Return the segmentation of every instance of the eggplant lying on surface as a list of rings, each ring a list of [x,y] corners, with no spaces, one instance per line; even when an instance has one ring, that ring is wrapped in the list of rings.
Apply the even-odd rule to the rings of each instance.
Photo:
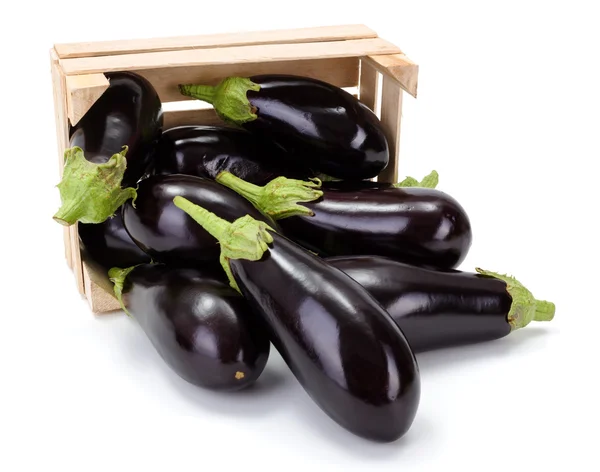
[[[114,214],[119,207],[129,198],[135,198],[135,185],[145,172],[151,160],[157,142],[162,132],[163,122],[162,105],[157,93],[150,83],[144,78],[132,72],[115,72],[106,74],[109,81],[109,87],[70,131],[69,149],[65,153],[65,166],[62,180],[58,186],[61,194],[62,206],[53,218],[62,225],[71,225],[76,222],[91,223],[101,223]]]
[[[248,78],[228,77],[216,86],[180,84],[180,93],[212,104],[220,117],[225,121],[240,126],[264,139],[275,142],[289,153],[289,158],[303,162],[317,172],[341,179],[367,179],[375,177],[389,164],[389,146],[380,121],[374,113],[354,96],[338,87],[315,79],[290,75],[259,75]]]
[[[295,376],[314,401],[337,423],[359,436],[382,442],[394,441],[406,433],[414,420],[420,399],[420,377],[416,360],[403,333],[379,304],[356,282],[342,272],[271,229],[264,223],[247,216],[230,223],[181,197],[175,197],[175,205],[191,216],[221,242],[221,261],[232,285],[242,293],[262,322],[271,340]]]
[[[551,321],[555,313],[555,305],[550,302],[536,299],[521,283],[511,277],[479,269],[474,273],[453,270],[437,271],[413,266],[379,256],[348,256],[325,258],[327,263],[347,274],[369,292],[386,310],[402,330],[415,353],[454,346],[495,340],[506,336],[515,330],[525,327],[532,321]]]
[[[275,221],[260,212],[249,202],[229,189],[210,179],[186,175],[174,174],[152,176],[144,179],[139,182],[135,207],[130,200],[123,206],[123,222],[128,233],[135,243],[156,261],[180,267],[207,264],[218,265],[219,255],[218,241],[173,204],[173,197],[181,196],[208,209],[228,221],[232,221],[247,214],[277,228]]]
[[[166,130],[162,135],[158,143],[153,166],[155,174],[185,174],[214,179],[221,171],[228,171],[244,180],[258,185],[262,185],[279,176],[307,179],[315,174],[307,168],[284,156],[285,151],[277,146],[246,131],[234,128],[210,126],[182,126]]]
[[[241,295],[229,286],[222,272],[214,273],[196,269],[175,269],[159,264],[145,264],[125,269],[114,268],[109,271],[109,276],[115,285],[115,294],[128,308],[123,307],[139,324],[168,366],[181,377],[194,385],[217,390],[238,390],[253,384],[261,374],[268,360],[270,345],[268,337],[250,314],[251,308]]]
[[[464,208],[451,196],[436,189],[417,187],[399,187],[395,184],[369,182],[336,182],[302,181],[280,177],[261,187],[246,182],[224,171],[216,177],[218,182],[232,189],[253,203],[255,207],[277,220],[285,235],[306,248],[324,257],[350,255],[379,255],[415,265],[438,269],[449,269],[457,267],[465,258],[472,244],[472,233],[470,220]]]

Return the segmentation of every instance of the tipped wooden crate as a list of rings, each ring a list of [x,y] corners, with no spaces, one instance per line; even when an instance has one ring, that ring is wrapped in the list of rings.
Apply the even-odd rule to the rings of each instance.
[[[271,73],[282,73],[310,76],[344,88],[355,88],[359,99],[370,108],[377,112],[387,133],[391,149],[390,164],[377,179],[390,182],[397,180],[403,91],[417,97],[418,67],[396,46],[379,37],[374,31],[363,25],[342,25],[326,27],[181,37],[65,44],[57,44],[50,50],[57,134],[60,177],[63,169],[64,153],[68,146],[70,126],[75,125],[110,85],[104,73],[119,71],[134,71],[148,79],[157,91],[165,107],[164,120],[165,128],[188,124],[222,124],[212,108],[195,109],[173,106],[173,102],[191,100],[179,93],[177,85],[181,83],[199,82],[213,84],[230,75],[246,76]],[[119,309],[106,274],[94,267],[82,252],[76,225],[64,228],[65,255],[81,295],[86,297],[94,314]]]

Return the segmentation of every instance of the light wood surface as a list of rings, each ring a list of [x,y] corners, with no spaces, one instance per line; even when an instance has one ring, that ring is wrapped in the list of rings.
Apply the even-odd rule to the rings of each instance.
[[[85,262],[83,264],[83,272],[85,284],[85,294],[92,311],[97,314],[107,313],[113,311],[122,309],[115,297],[110,294],[108,290],[111,290],[110,283],[106,275],[99,273],[99,271]]]
[[[398,169],[400,138],[402,111],[402,107],[403,91],[397,82],[385,74],[382,81],[382,88],[381,121],[387,136],[390,148],[390,161],[387,167],[378,177],[378,182],[390,182],[394,183],[398,181]]]
[[[360,66],[359,99],[364,104],[376,113],[377,108],[377,104],[379,97],[379,91],[378,80],[379,72],[369,63],[363,60]]]
[[[166,130],[174,127],[188,125],[229,126],[218,117],[213,108],[207,108],[209,109],[191,110],[186,110],[168,111],[164,112],[164,129]]]
[[[388,55],[379,55],[366,57],[364,62],[368,62],[374,67],[384,74],[395,80],[400,86],[404,90],[411,95],[416,98],[417,96],[419,66],[403,54],[390,54]]]
[[[71,125],[76,125],[79,121],[91,107],[109,87],[109,82],[104,74],[99,73],[97,74],[89,74],[69,76],[66,77],[66,86],[67,112]]]
[[[373,38],[377,37],[376,33],[365,25],[359,24],[355,25],[340,25],[293,29],[264,31],[253,31],[206,35],[138,39],[111,41],[91,42],[56,44],[55,48],[60,58],[68,58],[89,57],[146,52],[152,52],[187,49],[196,49],[216,47],[231,47],[245,45],[261,45],[277,43],[300,43]]]

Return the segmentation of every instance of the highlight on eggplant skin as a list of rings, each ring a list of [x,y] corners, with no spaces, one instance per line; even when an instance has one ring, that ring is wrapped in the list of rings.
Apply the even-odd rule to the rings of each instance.
[[[253,384],[263,372],[269,356],[270,344],[269,339],[259,325],[254,321],[248,304],[238,292],[229,287],[223,274],[197,269],[175,269],[159,264],[144,264],[135,267],[129,271],[115,268],[108,274],[118,288],[117,293],[123,290],[128,312],[139,324],[165,363],[184,380],[203,388],[231,391],[243,389]]]

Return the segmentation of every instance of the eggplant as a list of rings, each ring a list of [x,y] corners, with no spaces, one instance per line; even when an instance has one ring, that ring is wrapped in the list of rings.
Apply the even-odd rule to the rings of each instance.
[[[191,216],[221,242],[221,261],[233,287],[241,292],[261,321],[272,342],[302,386],[321,409],[340,425],[356,435],[376,441],[391,442],[403,436],[413,423],[420,399],[420,376],[416,359],[403,333],[376,300],[353,279],[275,231],[266,224],[247,216],[230,223],[181,197],[175,197],[175,205]]]
[[[502,338],[534,321],[551,321],[555,314],[555,306],[552,302],[536,299],[529,290],[513,277],[477,268],[475,272],[452,270],[439,271],[413,266],[378,256],[347,256],[326,258],[327,263],[342,271],[356,281],[372,295],[392,317],[407,338],[414,352],[418,353],[456,346],[491,341]]]
[[[78,229],[79,237],[86,254],[97,264],[107,271],[113,267],[128,267],[151,262],[150,256],[140,249],[131,238],[125,229],[123,222],[121,211],[117,211],[114,217],[108,219],[102,223],[94,224],[90,224],[78,223]]]
[[[210,179],[180,174],[151,176],[140,181],[138,186],[136,202],[128,201],[123,208],[123,220],[126,231],[135,243],[155,261],[179,267],[193,267],[205,265],[218,266],[220,250],[217,240],[173,204],[173,198],[179,195],[207,208],[229,221],[248,214],[274,227],[278,227],[273,220],[259,211],[249,202],[231,190]]]
[[[317,179],[307,182],[280,177],[261,187],[246,182],[224,171],[215,180],[232,189],[253,203],[255,207],[277,220],[286,236],[310,250],[324,257],[359,255],[378,255],[414,265],[437,269],[451,269],[457,267],[465,258],[472,244],[472,232],[470,220],[465,210],[458,201],[446,193],[432,188],[416,187],[402,187],[403,183],[395,184],[372,182],[321,182]]]
[[[157,145],[156,156],[153,162],[153,173],[158,175],[167,174],[184,174],[214,179],[221,171],[228,171],[244,180],[261,186],[279,176],[305,179],[314,176],[314,172],[290,159],[286,159],[283,155],[285,151],[273,144],[241,129],[213,126],[181,126],[164,131]]]
[[[222,275],[204,270],[171,268],[161,264],[143,264],[125,269],[114,268],[109,271],[109,276],[114,285],[116,295],[126,312],[136,320],[166,364],[183,379],[192,384],[209,389],[225,391],[238,390],[252,385],[260,376],[267,362],[271,344],[264,331],[250,314],[251,308],[241,295],[230,287]]]
[[[135,185],[146,171],[152,159],[156,145],[162,133],[163,123],[162,104],[156,91],[146,79],[132,72],[115,72],[106,74],[109,81],[109,87],[92,106],[76,125],[70,128],[69,147],[65,153],[65,165],[62,179],[58,186],[61,194],[62,206],[53,218],[58,222],[68,226],[78,221],[85,223],[101,223],[114,214],[127,199],[135,197]]]
[[[220,117],[226,122],[243,128],[266,140],[275,142],[289,153],[289,157],[305,163],[316,172],[342,179],[369,179],[378,175],[389,164],[389,145],[380,121],[375,114],[355,97],[341,88],[319,80],[302,76],[272,74],[248,77],[228,77],[216,86],[184,84],[179,86],[181,94],[212,104]]]

